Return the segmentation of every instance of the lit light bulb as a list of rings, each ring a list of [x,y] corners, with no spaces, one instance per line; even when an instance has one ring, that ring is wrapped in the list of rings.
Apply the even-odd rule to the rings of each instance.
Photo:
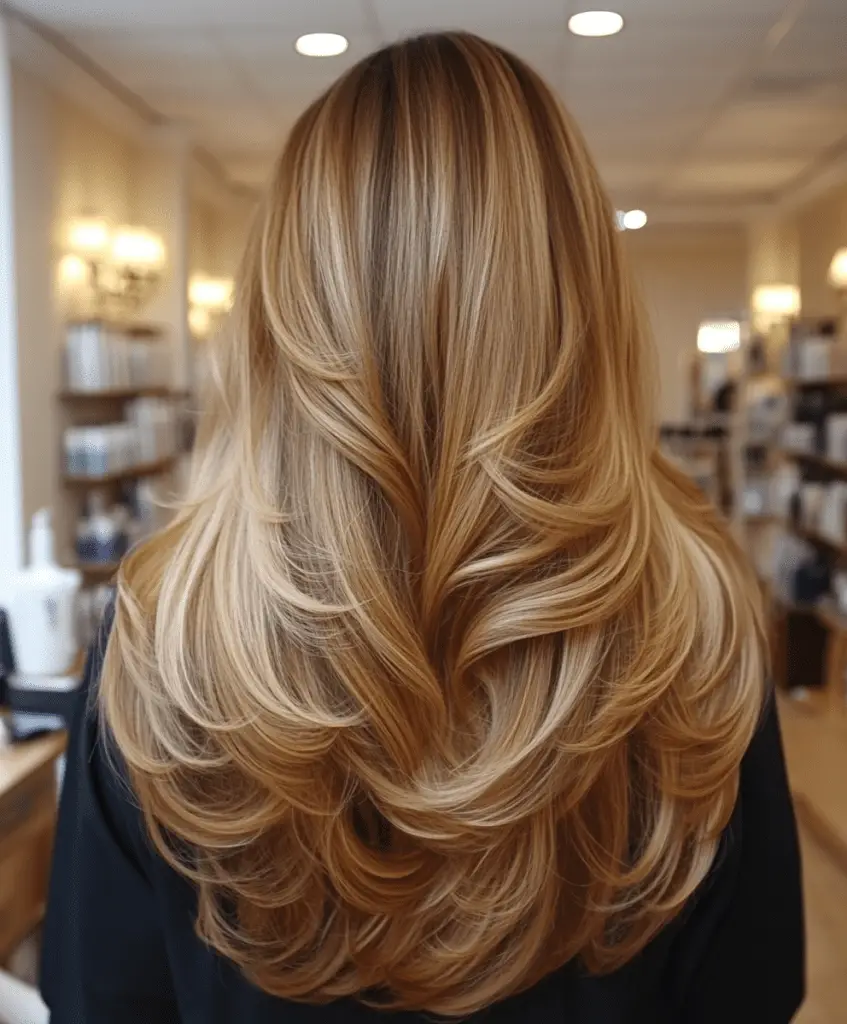
[[[109,249],[111,232],[108,224],[103,218],[89,217],[80,217],[71,221],[67,230],[67,247],[70,252],[91,260],[95,260],[105,255]]]
[[[302,55],[312,57],[328,57],[337,56],[344,53],[348,48],[349,43],[345,36],[335,33],[311,33],[300,36],[295,43],[295,50]]]
[[[89,265],[85,260],[75,253],[66,254],[58,263],[58,274],[60,285],[70,290],[88,282],[89,274]]]
[[[847,291],[847,247],[838,250],[833,257],[829,270],[828,279],[832,287],[840,291]]]
[[[756,313],[788,317],[796,315],[801,310],[801,298],[799,289],[795,286],[785,284],[761,285],[754,290],[752,302],[753,309]]]
[[[206,308],[198,306],[191,306],[189,310],[188,320],[191,333],[195,338],[202,339],[207,337],[211,329],[211,316],[209,312]]]
[[[624,19],[620,14],[610,11],[586,11],[575,14],[569,19],[568,28],[575,35],[586,37],[605,37],[617,34],[624,28]]]
[[[626,230],[638,230],[644,227],[647,223],[648,219],[647,215],[644,211],[637,209],[626,211],[623,217],[623,225]]]
[[[205,308],[212,313],[224,313],[232,307],[234,292],[234,281],[230,278],[213,278],[198,274],[192,277],[189,283],[189,300],[191,305]]]
[[[114,263],[119,265],[148,270],[158,270],[163,266],[165,259],[164,243],[156,234],[144,228],[124,227],[117,231],[112,244],[111,256]]]

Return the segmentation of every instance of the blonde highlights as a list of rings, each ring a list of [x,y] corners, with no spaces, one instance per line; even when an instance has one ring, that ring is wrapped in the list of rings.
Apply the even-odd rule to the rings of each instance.
[[[243,268],[237,328],[218,352],[216,382],[201,425],[191,493],[170,527],[125,560],[102,683],[102,705],[158,848],[198,888],[200,935],[269,993],[315,1003],[349,995],[385,1006],[461,1016],[514,993],[576,956],[592,971],[609,971],[630,959],[674,916],[706,875],[735,801],[740,760],[756,726],[763,692],[762,638],[754,582],[717,515],[656,451],[648,340],[607,201],[578,132],[540,79],[517,59],[475,38],[458,34],[425,37],[392,46],[360,63],[319,99],[294,128],[260,212]]]

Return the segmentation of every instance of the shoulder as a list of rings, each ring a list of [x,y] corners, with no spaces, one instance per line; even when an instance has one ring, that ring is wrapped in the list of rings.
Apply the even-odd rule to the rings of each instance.
[[[67,787],[74,790],[74,799],[90,823],[99,823],[100,830],[105,832],[139,868],[149,852],[141,814],[124,762],[103,718],[99,701],[99,691],[104,661],[114,618],[114,605],[109,605],[97,637],[88,652],[75,718],[70,731],[68,753]]]

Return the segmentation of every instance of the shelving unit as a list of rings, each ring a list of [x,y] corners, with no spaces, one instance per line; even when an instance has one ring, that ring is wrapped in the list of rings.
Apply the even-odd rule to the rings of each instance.
[[[782,525],[788,530],[804,540],[839,556],[847,556],[847,541],[839,541],[829,538],[815,531],[800,525],[794,525],[788,521],[783,521]]]
[[[834,474],[847,477],[847,461],[843,461],[833,460],[819,454],[799,451],[793,451],[789,449],[781,449],[780,454],[784,457],[803,463],[815,466],[828,471]]]
[[[786,378],[786,383],[798,390],[840,386],[843,387],[847,386],[847,376],[843,375],[836,376],[813,378],[794,377]]]
[[[140,464],[121,470],[99,476],[70,476],[66,475],[63,479],[65,486],[77,488],[96,488],[127,481],[160,475],[172,469],[176,463],[176,455],[153,462]]]
[[[847,342],[843,327],[840,332],[814,324],[804,336],[803,322],[794,322],[786,341],[793,346],[827,343],[838,347],[827,354],[834,373],[828,376],[785,373],[786,367],[824,358],[813,350],[785,349],[794,359],[784,361],[781,381],[789,405],[781,439],[760,456],[770,478],[769,497],[773,516],[748,516],[748,526],[771,522],[776,524],[771,547],[772,564],[777,566],[775,545],[787,534],[807,543],[818,553],[816,557],[833,573],[847,567],[847,515],[843,537],[825,532],[841,525],[837,513],[838,505],[823,507],[829,500],[839,501],[835,494],[822,498],[822,531],[810,517],[804,521],[795,509],[796,498],[783,508],[793,487],[788,478],[778,485],[779,467],[791,463],[796,466],[801,483],[823,484],[847,481],[847,458],[791,447],[789,425],[798,422],[816,423],[815,442],[822,445],[822,424],[827,415],[847,411],[847,375],[837,371],[843,368],[842,351]],[[817,603],[786,601],[788,594],[777,595],[771,586],[775,667],[792,663],[791,686],[803,675],[799,644],[809,644],[809,664],[820,664],[822,690],[811,697],[808,705],[826,707],[847,714],[847,617],[841,614],[832,595]],[[787,549],[781,557],[787,558],[779,574],[784,584],[795,557]],[[814,628],[822,635],[823,650],[815,645]],[[750,550],[757,535],[748,531],[746,539]],[[817,508],[817,503],[806,497],[803,508]],[[810,400],[810,391],[822,392],[820,398]],[[817,625],[802,625],[811,617]],[[819,402],[819,412],[813,413],[815,401]],[[844,395],[845,402],[835,400],[837,395]]]
[[[189,397],[188,392],[171,386],[172,361],[165,332],[158,325],[108,318],[71,319],[65,324],[68,330],[66,379],[79,383],[103,383],[103,388],[66,386],[58,395],[63,429],[106,426],[131,419],[130,403],[146,399],[172,401],[176,416],[177,404]],[[60,483],[69,499],[61,503],[61,522],[57,535],[66,537],[63,561],[82,571],[85,586],[93,588],[113,581],[118,569],[118,562],[82,562],[78,560],[74,539],[76,518],[90,494],[102,493],[103,501],[111,506],[129,497],[127,484],[152,478],[166,479],[177,466],[179,455],[175,453],[154,460],[130,465],[97,476],[63,472]],[[146,448],[151,453],[166,447],[157,445]]]
[[[782,355],[788,332],[785,322],[776,322],[764,333],[752,335],[750,327],[742,336],[741,361],[734,422],[738,495],[735,511],[736,532],[743,545],[748,546],[752,543],[753,531],[772,527],[779,522],[769,506],[754,512],[748,511],[748,491],[752,490],[756,476],[750,469],[754,461],[759,463],[758,476],[766,475],[767,468],[773,459],[777,441],[779,424],[772,426],[772,433],[764,438],[751,431],[754,407],[752,395],[758,387],[767,392],[769,384],[774,395],[784,395],[784,383],[780,371]],[[758,365],[752,365],[754,358],[758,360]]]
[[[94,315],[90,316],[78,316],[68,317],[65,321],[65,326],[70,327],[84,325],[97,324],[128,335],[136,339],[147,339],[153,341],[160,339],[165,333],[165,329],[159,324],[132,318],[123,319],[119,316],[101,315]]]
[[[754,514],[749,514],[744,516],[744,523],[749,526],[768,525],[778,524],[782,522],[779,517],[770,513],[758,513]]]
[[[74,567],[80,570],[86,583],[94,583],[109,582],[116,576],[120,563],[116,562],[96,563],[77,562]]]
[[[60,392],[59,396],[62,401],[67,403],[106,402],[123,402],[145,397],[165,397],[179,399],[187,397],[187,392],[174,390],[166,386],[149,386],[137,388],[114,389],[98,391],[72,390],[64,390]]]

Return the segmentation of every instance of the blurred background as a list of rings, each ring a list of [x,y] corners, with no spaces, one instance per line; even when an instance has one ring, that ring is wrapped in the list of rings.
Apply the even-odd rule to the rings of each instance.
[[[40,1011],[11,975],[31,981],[49,857],[63,718],[78,677],[78,652],[97,627],[118,562],[129,546],[167,520],[166,500],[181,488],[210,338],[226,320],[241,248],[258,195],[294,119],[338,74],[375,48],[400,36],[437,28],[462,28],[481,34],[523,56],[555,87],[583,128],[619,214],[619,225],[656,334],[661,444],[723,509],[755,564],[765,591],[786,744],[804,846],[809,928],[809,998],[800,1018],[806,1024],[847,1022],[847,162],[847,2],[843,0],[609,0],[609,11],[572,0],[47,0],[0,1],[0,609],[0,701],[6,704],[6,748],[0,751],[0,966],[0,1021],[36,1020]],[[49,624],[20,595],[49,593],[61,614]]]

